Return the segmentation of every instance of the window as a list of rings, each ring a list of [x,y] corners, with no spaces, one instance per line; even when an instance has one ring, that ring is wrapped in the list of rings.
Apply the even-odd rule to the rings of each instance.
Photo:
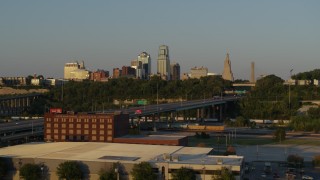
[[[100,124],[100,129],[104,129],[104,124]]]

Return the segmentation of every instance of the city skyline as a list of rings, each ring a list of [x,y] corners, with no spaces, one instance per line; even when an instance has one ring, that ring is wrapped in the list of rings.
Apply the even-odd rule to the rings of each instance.
[[[84,1],[31,1],[26,2],[22,1],[11,1],[1,2],[0,11],[1,32],[0,53],[0,76],[25,76],[35,74],[41,74],[46,77],[63,78],[63,67],[65,63],[84,60],[88,70],[106,69],[110,72],[116,67],[129,66],[131,61],[144,51],[150,54],[152,61],[152,73],[155,73],[159,46],[165,43],[170,49],[170,61],[179,63],[181,67],[181,73],[188,73],[192,67],[207,67],[210,72],[222,74],[226,51],[230,48],[230,57],[234,79],[250,79],[250,63],[255,62],[255,68],[256,77],[268,74],[274,74],[284,79],[288,79],[292,68],[294,73],[310,71],[319,67],[317,50],[320,45],[320,24],[316,23],[320,13],[317,9],[320,5],[319,1],[270,1],[266,2],[244,1],[213,2],[209,1],[193,2],[177,2],[165,1],[161,3],[145,1],[124,2]]]

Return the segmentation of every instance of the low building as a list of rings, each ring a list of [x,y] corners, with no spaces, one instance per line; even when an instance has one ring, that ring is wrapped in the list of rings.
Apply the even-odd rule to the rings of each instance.
[[[208,68],[206,67],[193,67],[195,68],[191,68],[191,78],[196,78],[200,79],[199,78],[207,76],[208,72]]]
[[[64,83],[68,82],[68,80],[58,79],[51,78],[47,78],[45,81],[45,85],[48,86],[60,86]]]
[[[45,113],[44,132],[44,139],[47,141],[61,142],[68,141],[105,142],[113,142],[114,137],[119,137],[128,134],[129,124],[129,115],[120,113],[103,113],[99,114],[77,113],[61,114],[49,113]]]
[[[217,156],[209,155],[213,148],[173,146],[151,145],[109,143],[85,142],[55,142],[53,143],[32,143],[8,147],[0,148],[0,157],[4,158],[9,170],[8,179],[19,179],[19,169],[26,163],[40,164],[42,167],[42,175],[44,179],[59,179],[56,174],[56,170],[60,163],[67,161],[77,161],[81,163],[81,167],[85,175],[84,179],[99,179],[99,172],[112,168],[114,163],[119,163],[117,170],[119,179],[132,179],[131,172],[134,165],[142,162],[146,162],[150,163],[159,180],[168,180],[172,178],[172,173],[182,167],[193,169],[196,173],[197,180],[212,179],[213,174],[219,172],[222,167],[227,168],[232,171],[237,180],[242,179],[244,163],[244,156]]]

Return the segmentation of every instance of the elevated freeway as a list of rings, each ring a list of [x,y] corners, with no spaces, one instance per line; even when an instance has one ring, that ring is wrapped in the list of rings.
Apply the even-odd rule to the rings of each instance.
[[[239,100],[240,97],[236,97],[232,96],[233,97],[224,97],[196,100],[188,101],[184,101],[172,103],[160,104],[150,105],[146,106],[134,107],[127,109],[123,111],[130,114],[128,115],[131,117],[143,116],[157,114],[159,113],[172,112],[194,109],[199,109],[210,106],[225,104],[228,102],[235,101]],[[140,112],[136,110],[140,110],[141,114]]]
[[[16,121],[5,123],[0,123],[0,142],[3,144],[10,144],[11,141],[20,141],[18,140],[27,141],[32,138],[42,137],[43,135],[44,124],[44,120],[43,118],[41,119],[36,119],[24,120]]]

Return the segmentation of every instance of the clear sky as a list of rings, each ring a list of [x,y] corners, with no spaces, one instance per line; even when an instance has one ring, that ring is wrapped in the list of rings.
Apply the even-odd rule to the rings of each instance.
[[[151,55],[152,61],[152,72],[155,73],[158,47],[163,44],[168,45],[171,62],[178,62],[181,67],[181,72],[190,72],[190,67],[207,66],[210,72],[221,74],[227,49],[230,51],[230,58],[235,79],[249,79],[250,73],[250,62],[255,61],[256,70],[256,76],[270,74],[274,74],[285,79],[289,78],[290,69],[294,69],[293,74],[320,68],[319,52],[320,48],[320,0],[314,0],[214,0],[200,1],[190,0],[163,0],[159,1],[147,0],[1,0],[0,5],[0,76],[26,76],[34,73],[57,78],[63,77],[63,67],[66,62],[72,62],[76,60],[84,60],[87,70],[105,69],[111,72],[114,67],[129,66],[131,60],[136,58],[140,52],[145,51]]]

